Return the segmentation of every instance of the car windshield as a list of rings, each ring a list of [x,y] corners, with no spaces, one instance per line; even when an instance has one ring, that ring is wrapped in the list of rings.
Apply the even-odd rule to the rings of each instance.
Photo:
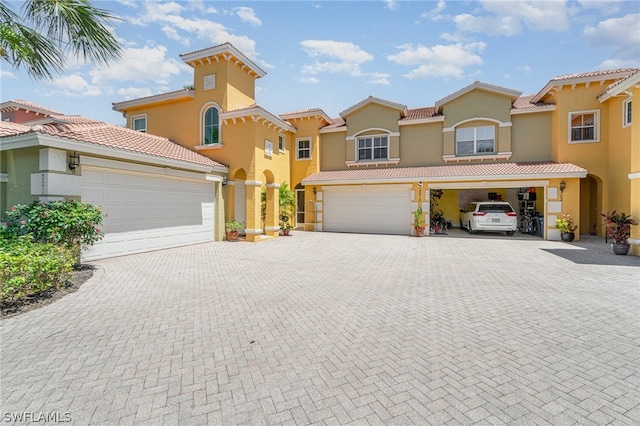
[[[513,210],[509,204],[482,204],[481,206],[480,204],[478,211],[482,212],[493,213],[505,213],[512,212]]]

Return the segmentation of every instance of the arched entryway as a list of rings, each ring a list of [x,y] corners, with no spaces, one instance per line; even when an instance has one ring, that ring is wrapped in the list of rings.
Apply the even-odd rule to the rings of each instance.
[[[600,218],[600,213],[602,210],[602,180],[594,175],[587,175],[587,177],[580,180],[580,221],[581,225],[580,233],[593,235],[604,236],[604,232]]]

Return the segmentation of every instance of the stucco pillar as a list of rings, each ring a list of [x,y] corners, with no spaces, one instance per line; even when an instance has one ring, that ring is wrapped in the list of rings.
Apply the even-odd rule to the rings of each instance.
[[[245,228],[246,240],[254,242],[256,241],[260,241],[262,232],[261,207],[261,194],[262,182],[258,181],[248,180],[245,181],[246,189],[246,221]]]
[[[266,187],[267,194],[266,195],[266,208],[265,231],[266,235],[271,236],[278,236],[280,228],[279,225],[279,192],[280,184],[274,184],[267,184]]]

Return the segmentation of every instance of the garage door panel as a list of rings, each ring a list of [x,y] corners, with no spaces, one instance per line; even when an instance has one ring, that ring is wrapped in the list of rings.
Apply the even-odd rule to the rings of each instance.
[[[391,234],[411,234],[411,220],[410,209],[411,195],[410,190],[401,188],[367,189],[355,188],[349,189],[341,188],[334,191],[326,190],[324,196],[323,228],[325,231]]]
[[[95,167],[84,167],[83,172],[83,200],[101,206],[106,216],[103,222],[104,239],[82,255],[87,260],[214,240],[214,215],[215,183],[208,181],[120,171]]]

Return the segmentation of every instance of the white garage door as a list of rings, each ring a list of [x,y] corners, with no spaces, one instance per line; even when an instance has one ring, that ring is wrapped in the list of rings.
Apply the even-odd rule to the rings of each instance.
[[[93,204],[100,205],[106,216],[102,228],[105,233],[104,239],[82,253],[83,260],[91,260],[210,241],[214,240],[214,210],[215,188],[214,182],[197,179],[180,178],[149,173],[140,173],[85,166],[82,171],[82,200]]]
[[[411,231],[411,190],[405,186],[397,186],[388,185],[379,187],[367,186],[324,188],[323,225],[323,231],[366,233],[391,234],[409,235]]]

